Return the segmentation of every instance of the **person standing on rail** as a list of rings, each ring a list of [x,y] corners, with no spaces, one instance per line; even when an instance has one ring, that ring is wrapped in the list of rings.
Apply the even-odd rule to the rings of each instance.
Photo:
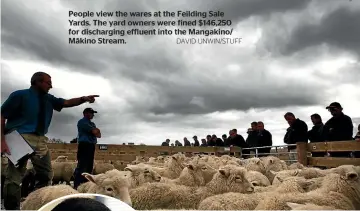
[[[343,109],[340,103],[336,102],[334,102],[325,108],[331,113],[332,117],[325,124],[326,127],[329,128],[328,139],[326,140],[330,142],[333,141],[346,141],[353,140],[353,126],[352,119],[348,116],[343,113]],[[330,152],[331,157],[350,157],[350,153],[348,152]]]
[[[94,161],[95,147],[97,142],[97,138],[101,138],[101,134],[100,130],[96,127],[95,123],[90,120],[94,118],[94,114],[98,112],[90,108],[85,108],[83,112],[83,117],[77,122],[78,136],[77,165],[74,174],[74,190],[81,184],[88,181],[82,175],[82,173],[92,173]]]
[[[35,154],[30,157],[32,163],[35,171],[35,181],[36,179],[35,189],[38,189],[50,185],[53,175],[50,152],[47,146],[47,139],[46,135],[51,122],[54,110],[59,112],[64,108],[74,107],[82,104],[86,102],[93,103],[98,95],[92,95],[69,99],[58,98],[48,92],[52,87],[52,83],[51,76],[44,72],[35,72],[31,78],[31,88],[13,91],[1,106],[1,152],[11,153],[5,141],[5,134],[11,131],[16,130],[35,150]],[[20,185],[23,172],[26,170],[27,159],[23,159],[16,168],[13,163],[9,162],[8,165],[4,187],[4,206],[6,210],[20,210],[21,190]]]
[[[298,142],[303,142],[308,143],[308,134],[307,136],[308,131],[308,127],[306,123],[298,118],[296,118],[294,114],[290,112],[287,112],[284,116],[285,119],[288,123],[290,127],[288,128],[286,133],[284,137],[284,143],[289,144],[295,144]],[[297,155],[296,146],[288,146],[289,158],[292,162],[297,162],[294,160],[297,160]]]

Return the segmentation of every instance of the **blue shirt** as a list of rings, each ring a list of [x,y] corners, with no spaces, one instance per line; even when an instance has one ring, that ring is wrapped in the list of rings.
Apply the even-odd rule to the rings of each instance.
[[[77,124],[78,132],[78,142],[86,142],[96,144],[97,142],[97,137],[92,134],[91,130],[96,128],[96,125],[88,119],[84,117],[83,118],[79,120]]]
[[[34,88],[29,88],[15,91],[11,93],[6,101],[2,104],[1,109],[1,114],[7,121],[5,126],[5,130],[9,130],[11,131],[15,129],[18,133],[22,134],[29,133],[35,133],[38,121],[39,109],[39,94]],[[45,103],[45,115],[44,134],[38,134],[41,135],[45,135],[48,131],[52,118],[53,110],[60,112],[64,105],[65,99],[56,97],[52,95],[47,93],[45,96],[46,105]]]

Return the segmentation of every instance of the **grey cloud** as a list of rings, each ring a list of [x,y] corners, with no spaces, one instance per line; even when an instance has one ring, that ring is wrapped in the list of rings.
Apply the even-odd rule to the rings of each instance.
[[[358,56],[360,55],[360,30],[358,22],[360,18],[360,10],[352,10],[342,7],[323,17],[320,22],[303,24],[293,30],[288,40],[283,40],[281,48],[281,53],[284,55],[290,55],[308,48],[314,47],[318,47],[324,44],[329,45],[343,51],[349,51]]]

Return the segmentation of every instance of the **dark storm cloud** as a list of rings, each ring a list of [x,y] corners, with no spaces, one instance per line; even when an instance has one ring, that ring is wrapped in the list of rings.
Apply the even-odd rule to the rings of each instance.
[[[168,113],[183,114],[203,114],[216,111],[225,111],[230,109],[245,110],[254,107],[280,107],[292,105],[314,105],[321,101],[321,90],[316,84],[294,81],[286,81],[280,76],[269,74],[267,65],[257,60],[251,52],[229,51],[228,46],[224,47],[215,46],[202,52],[201,59],[206,59],[211,62],[200,61],[188,54],[187,49],[169,42],[163,38],[131,38],[133,42],[125,46],[118,47],[112,46],[71,46],[67,44],[67,8],[63,15],[56,18],[43,19],[43,15],[34,13],[25,4],[15,3],[11,1],[4,1],[2,8],[3,19],[2,30],[3,53],[7,58],[21,52],[23,57],[31,59],[35,58],[55,66],[75,68],[85,73],[100,74],[113,82],[120,76],[140,84],[149,90],[141,93],[135,98],[126,100],[131,103],[133,113],[145,113],[164,114]],[[147,11],[151,9],[159,9],[176,10],[189,8],[203,10],[209,9],[222,10],[234,20],[239,20],[254,15],[265,15],[275,12],[303,8],[309,1],[296,1],[289,3],[289,1],[219,1],[205,5],[198,2],[175,3],[168,1],[157,1],[155,5],[153,1],[108,1],[104,3],[84,5],[86,1],[68,1],[65,5],[77,9],[94,11],[106,9],[128,11]],[[244,73],[229,77],[225,74],[217,76],[213,74],[217,71],[221,72],[230,62],[240,65]],[[114,82],[114,88],[119,95],[126,89],[133,89],[133,86],[124,86],[118,87]],[[319,90],[315,93],[311,93],[314,89]],[[192,102],[194,98],[200,102]]]
[[[352,10],[342,7],[326,15],[318,22],[303,24],[294,29],[290,36],[288,36],[289,39],[284,42],[281,51],[283,55],[289,55],[308,48],[321,46],[322,44],[326,44],[344,51],[349,51],[358,56],[360,56],[360,29],[359,24],[360,14],[360,10]],[[280,41],[278,45],[282,45]]]
[[[271,14],[275,12],[284,12],[290,10],[299,10],[305,8],[311,0],[298,0],[294,1],[282,0],[240,0],[242,1],[234,0],[229,0],[225,1],[218,1],[208,2],[211,6],[210,9],[216,11],[218,10],[224,12],[226,19],[231,19],[236,22],[243,19],[247,18],[251,16],[266,16]]]

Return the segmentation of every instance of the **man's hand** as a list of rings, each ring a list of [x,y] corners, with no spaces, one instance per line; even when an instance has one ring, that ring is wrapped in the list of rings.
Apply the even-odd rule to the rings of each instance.
[[[6,144],[5,140],[5,136],[3,133],[1,136],[1,153],[6,153],[10,155],[11,154],[7,144]]]
[[[91,103],[95,102],[95,97],[99,97],[99,95],[91,95],[87,96],[84,96],[83,99],[86,103],[87,102]]]

